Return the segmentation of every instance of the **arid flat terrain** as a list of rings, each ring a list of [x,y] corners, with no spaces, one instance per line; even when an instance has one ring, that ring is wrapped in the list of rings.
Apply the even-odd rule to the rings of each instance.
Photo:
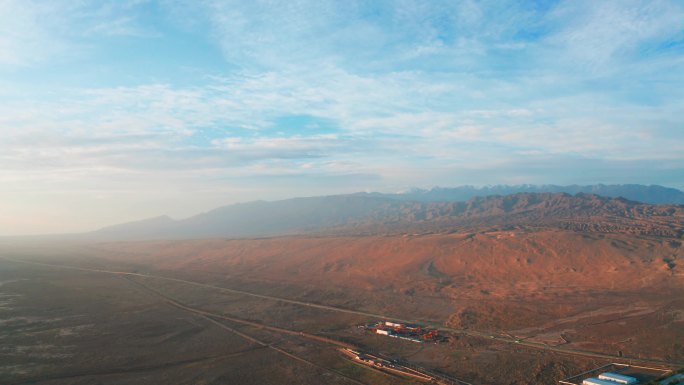
[[[0,380],[4,384],[210,384],[264,384],[319,384],[321,380],[332,384],[363,383],[404,383],[401,379],[389,378],[373,371],[362,370],[322,343],[229,322],[219,318],[212,318],[175,307],[153,292],[124,277],[93,272],[59,269],[2,261],[0,271],[2,275],[1,346]]]
[[[328,383],[412,383],[418,380],[382,372],[356,364],[339,352],[340,346],[349,346],[386,355],[471,384],[551,384],[565,376],[610,362],[640,362],[658,366],[676,366],[684,361],[684,286],[681,240],[669,237],[520,227],[510,231],[493,229],[469,232],[363,236],[298,236],[235,240],[194,240],[3,246],[0,266],[2,277],[2,377],[13,383],[168,383],[169,377],[180,383],[319,383],[323,375]],[[439,344],[402,341],[368,333],[357,326],[385,319],[401,320],[438,328],[449,340]]]

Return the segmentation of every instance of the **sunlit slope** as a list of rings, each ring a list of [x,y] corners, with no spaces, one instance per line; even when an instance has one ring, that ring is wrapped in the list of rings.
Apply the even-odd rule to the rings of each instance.
[[[533,231],[517,230],[454,234],[437,234],[417,236],[317,237],[286,237],[266,239],[237,240],[167,241],[102,245],[116,251],[117,258],[131,259],[161,269],[203,271],[247,278],[264,278],[276,281],[321,284],[370,289],[390,288],[403,291],[431,292],[448,297],[461,298],[465,296],[471,298],[532,295],[544,295],[566,291],[617,290],[615,291],[650,289],[684,285],[682,243],[676,239],[614,234],[582,233],[573,231],[553,230]]]

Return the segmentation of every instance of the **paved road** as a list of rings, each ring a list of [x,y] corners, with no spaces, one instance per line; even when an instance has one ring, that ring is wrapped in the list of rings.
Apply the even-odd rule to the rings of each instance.
[[[176,278],[147,274],[122,271],[115,271],[100,269],[94,269],[32,261],[9,258],[0,256],[0,258],[10,261],[58,268],[127,276],[132,276],[157,279],[182,283],[195,286],[209,288],[221,291],[274,301],[330,311],[353,314],[382,319],[390,319],[405,323],[416,323],[415,320],[403,319],[388,315],[367,312],[314,303],[255,293],[242,290],[233,289],[207,284]],[[427,326],[443,331],[461,334],[472,337],[484,338],[517,345],[564,354],[612,360],[624,362],[657,365],[663,365],[669,367],[677,367],[684,366],[684,363],[666,361],[662,360],[631,357],[623,357],[563,346],[554,346],[502,336],[474,330],[452,328],[431,322],[419,321]]]

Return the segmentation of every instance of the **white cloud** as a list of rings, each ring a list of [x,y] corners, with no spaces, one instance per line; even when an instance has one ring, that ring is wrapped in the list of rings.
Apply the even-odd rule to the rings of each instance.
[[[364,158],[374,163],[390,162],[396,154],[433,158],[434,162],[453,161],[472,163],[487,157],[508,157],[511,153],[570,154],[608,159],[651,159],[678,158],[677,149],[671,146],[671,132],[656,129],[649,121],[675,111],[677,105],[635,109],[631,106],[597,109],[596,102],[585,95],[536,103],[533,108],[483,108],[449,107],[449,101],[458,102],[463,83],[433,84],[428,76],[412,73],[394,73],[377,76],[354,75],[335,68],[321,70],[322,77],[294,72],[259,74],[218,79],[209,86],[183,88],[157,84],[140,86],[74,91],[62,100],[50,102],[14,103],[0,106],[1,157],[3,169],[81,169],[83,164],[92,165],[93,173],[114,170],[213,169],[222,169],[232,173],[235,167],[264,162],[268,159],[304,159],[318,156],[343,161],[349,158]],[[290,115],[313,115],[335,122],[339,130],[337,134],[299,133],[284,135],[268,131],[276,118]],[[204,135],[202,143],[193,142],[199,134]]]

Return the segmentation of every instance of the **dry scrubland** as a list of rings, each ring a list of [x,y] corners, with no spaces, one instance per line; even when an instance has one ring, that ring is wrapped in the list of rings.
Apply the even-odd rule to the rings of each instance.
[[[673,238],[547,230],[515,230],[471,233],[348,237],[286,237],[245,240],[168,241],[3,247],[2,255],[11,258],[176,278],[266,295],[425,322],[456,330],[466,330],[574,349],[676,362],[684,362],[684,282],[681,241]],[[354,365],[341,356],[331,344],[225,320],[213,320],[309,361],[300,361],[250,341],[197,314],[169,305],[164,296],[196,309],[260,324],[327,337],[397,357],[478,384],[549,384],[566,375],[612,359],[567,354],[453,332],[451,341],[442,345],[418,344],[364,334],[355,325],[376,320],[373,316],[332,311],[151,277],[126,277],[86,271],[78,271],[0,260],[1,294],[0,327],[2,383],[223,383],[319,383],[323,375],[328,383],[360,383],[373,384],[411,382]]]

